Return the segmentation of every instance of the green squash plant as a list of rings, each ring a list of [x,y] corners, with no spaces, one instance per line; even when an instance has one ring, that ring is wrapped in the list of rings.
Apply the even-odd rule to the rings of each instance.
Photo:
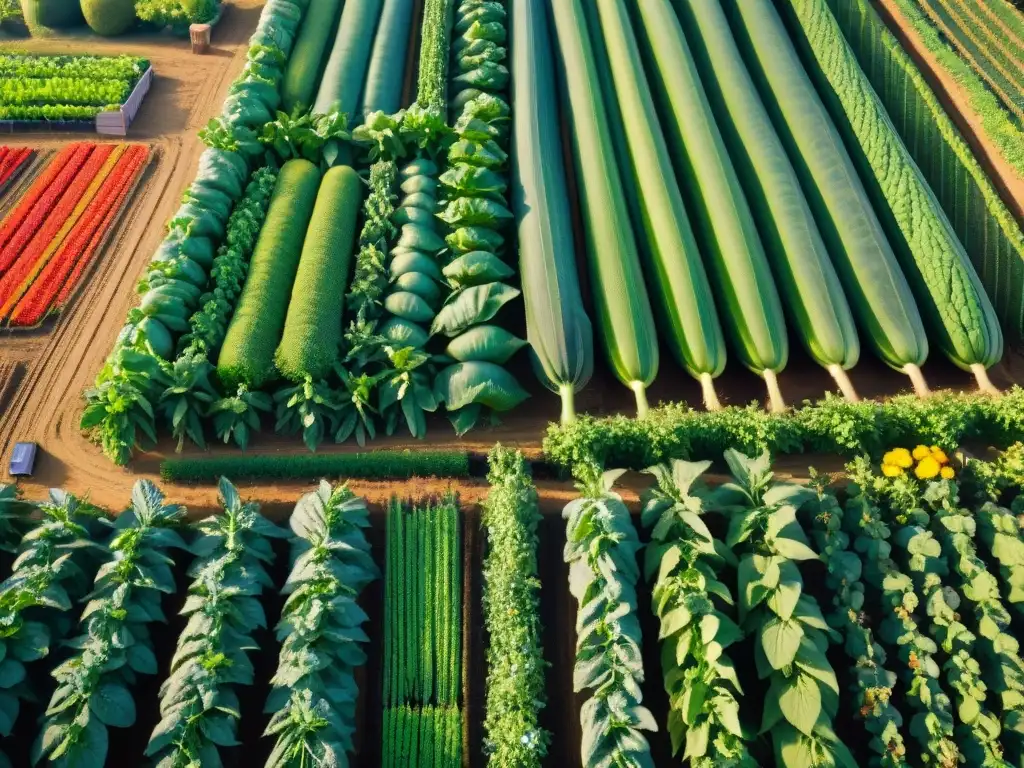
[[[185,512],[182,506],[165,504],[163,494],[150,480],[139,480],[133,488],[131,505],[108,525],[113,529],[107,544],[111,557],[100,566],[80,619],[82,634],[67,642],[76,652],[52,671],[57,687],[46,710],[42,730],[33,750],[34,763],[45,758],[60,768],[104,764],[108,754],[108,727],[129,728],[136,722],[136,709],[131,690],[140,676],[158,672],[149,625],[166,620],[161,606],[162,596],[176,591],[169,550],[187,548],[177,529]]]
[[[731,448],[723,454],[733,476],[730,482],[723,484],[709,501],[709,509],[728,514],[729,525],[725,543],[738,558],[738,616],[741,629],[755,637],[754,656],[759,676],[771,682],[763,708],[761,731],[771,734],[778,764],[790,766],[857,766],[856,761],[831,727],[838,709],[839,687],[834,670],[824,654],[830,639],[838,640],[838,634],[828,626],[814,597],[805,593],[798,562],[819,559],[797,518],[798,509],[813,499],[814,491],[801,486],[773,481],[768,452],[753,459]]]
[[[160,688],[160,721],[152,733],[146,752],[160,768],[218,767],[223,764],[218,747],[237,746],[237,726],[240,715],[239,686],[252,686],[254,670],[248,653],[259,648],[252,635],[267,624],[260,598],[266,588],[274,586],[267,568],[275,560],[271,539],[288,537],[288,532],[260,516],[258,504],[241,502],[237,489],[224,477],[219,484],[222,512],[196,522],[192,527],[198,535],[189,547],[196,557],[188,571],[192,580],[181,614],[189,618],[178,640],[168,676]]]
[[[624,768],[655,768],[644,731],[656,731],[658,726],[652,714],[642,703],[641,684],[645,678],[641,653],[641,630],[637,613],[636,584],[640,575],[636,557],[641,545],[625,504],[611,488],[623,471],[617,470],[601,473],[589,468],[583,474],[581,486],[582,497],[569,503],[562,512],[567,524],[564,558],[569,565],[570,591],[578,602],[576,661],[574,671],[574,691],[592,690],[591,696],[581,708],[582,743],[581,750],[583,766],[613,766]]]
[[[685,744],[683,759],[695,768],[713,768],[724,764],[736,768],[755,768],[758,764],[749,753],[739,715],[742,689],[728,651],[743,635],[735,620],[735,603],[730,589],[722,579],[725,567],[737,564],[728,548],[713,536],[702,518],[707,489],[699,479],[712,463],[708,461],[692,463],[678,460],[646,470],[656,478],[656,485],[644,494],[642,518],[644,527],[651,530],[651,542],[645,552],[645,570],[648,581],[654,580],[652,608],[659,618],[664,681],[670,704],[668,726],[674,754]]]
[[[362,645],[370,640],[362,626],[369,618],[356,602],[363,588],[380,575],[363,530],[369,526],[367,505],[344,485],[333,488],[323,480],[317,490],[302,496],[289,519],[293,538],[290,575],[281,592],[287,596],[276,632],[281,648],[277,669],[264,710],[272,715],[266,733],[277,741],[266,764],[268,768],[315,765],[348,766],[348,753],[352,752],[358,690],[354,670],[367,660]]]

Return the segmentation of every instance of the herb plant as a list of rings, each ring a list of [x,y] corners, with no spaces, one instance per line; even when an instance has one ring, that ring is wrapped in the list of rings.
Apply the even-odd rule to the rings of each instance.
[[[487,531],[488,552],[484,565],[484,612],[489,641],[487,653],[487,693],[484,746],[488,766],[495,768],[539,768],[551,736],[538,723],[539,712],[546,704],[544,677],[546,663],[543,658],[539,609],[540,582],[537,575],[537,529],[540,519],[536,492],[522,453],[499,445],[494,446],[489,456],[489,493],[484,505],[482,522]]]
[[[744,636],[735,621],[735,601],[721,574],[726,566],[736,566],[730,550],[714,537],[702,518],[707,490],[699,479],[712,462],[691,463],[679,460],[649,469],[657,484],[644,495],[642,522],[650,530],[652,540],[645,552],[645,573],[648,581],[653,581],[653,609],[660,621],[663,674],[670,705],[668,724],[674,754],[686,745],[682,756],[695,768],[712,768],[718,760],[735,768],[754,768],[757,764],[748,751],[745,734],[739,719],[742,691],[728,648]]]
[[[266,626],[266,617],[259,598],[273,583],[267,569],[274,559],[271,539],[287,537],[288,532],[263,518],[256,503],[242,503],[236,488],[224,477],[219,483],[221,511],[192,525],[198,535],[189,548],[196,556],[188,571],[192,581],[181,613],[189,619],[177,642],[168,677],[160,687],[160,720],[152,734],[146,752],[162,768],[187,768],[200,765],[214,768],[223,764],[218,748],[238,745],[237,730],[240,708],[238,686],[253,685],[253,667],[248,652],[259,648],[252,634]]]
[[[176,590],[168,551],[187,548],[177,529],[185,508],[164,503],[164,495],[148,480],[139,480],[133,488],[131,505],[109,524],[112,530],[108,545],[111,556],[98,571],[80,620],[82,634],[68,642],[76,652],[52,671],[57,687],[46,711],[42,730],[34,748],[34,762],[46,758],[58,768],[86,765],[103,765],[108,756],[108,727],[129,728],[136,722],[136,709],[131,690],[140,676],[158,672],[148,625],[165,620],[161,605],[162,595]]]
[[[641,653],[641,629],[637,614],[636,587],[640,574],[636,558],[641,545],[624,502],[611,488],[623,470],[600,473],[593,471],[581,479],[581,498],[569,503],[562,512],[567,524],[564,558],[569,565],[570,590],[578,603],[576,661],[574,671],[574,691],[591,690],[591,696],[581,708],[580,717],[583,735],[581,751],[583,766],[620,766],[624,768],[655,768],[644,731],[657,731],[657,724],[651,712],[642,705],[641,684],[645,678]]]
[[[293,535],[291,572],[281,593],[288,595],[275,633],[282,647],[265,710],[272,715],[265,734],[276,739],[266,768],[280,768],[313,765],[348,765],[347,753],[352,752],[358,691],[354,670],[367,660],[361,644],[369,640],[362,625],[369,619],[356,601],[364,587],[380,575],[363,530],[369,526],[367,505],[343,485],[333,488],[323,480],[318,489],[301,497],[288,521]]]

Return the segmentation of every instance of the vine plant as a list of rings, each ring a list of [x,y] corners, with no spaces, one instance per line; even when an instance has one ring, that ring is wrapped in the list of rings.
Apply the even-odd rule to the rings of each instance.
[[[95,573],[103,548],[92,540],[98,529],[97,519],[104,513],[92,505],[58,489],[51,489],[48,500],[33,506],[39,517],[37,524],[24,535],[10,576],[0,584],[0,736],[10,736],[18,718],[21,702],[36,700],[26,682],[26,665],[48,656],[54,643],[65,638],[72,624],[67,614],[75,600],[81,598]]]
[[[34,747],[34,763],[46,758],[59,768],[86,765],[104,765],[108,751],[108,727],[129,728],[136,720],[136,707],[130,690],[140,675],[156,674],[158,665],[152,648],[149,624],[165,620],[161,605],[162,594],[175,592],[170,550],[187,548],[177,529],[185,508],[164,503],[163,493],[149,480],[139,480],[133,487],[131,505],[108,525],[113,529],[108,545],[111,557],[99,568],[80,620],[82,634],[68,642],[77,652],[52,671],[57,685],[45,714],[42,731]]]
[[[581,710],[582,739],[581,752],[584,766],[614,766],[624,768],[655,768],[643,730],[657,731],[657,722],[642,702],[641,684],[644,678],[641,650],[641,630],[637,615],[636,586],[640,574],[636,559],[640,544],[627,508],[620,496],[610,489],[623,471],[600,472],[589,470],[580,487],[582,497],[569,503],[562,512],[567,524],[564,558],[569,564],[570,591],[578,601],[576,661],[574,671],[574,691],[593,690]]]
[[[363,530],[369,526],[367,505],[343,485],[333,489],[323,480],[318,489],[301,497],[289,520],[294,537],[291,555],[292,569],[282,592],[287,597],[276,633],[282,648],[265,711],[273,714],[265,734],[277,739],[266,768],[312,765],[347,766],[347,753],[352,752],[356,701],[359,695],[354,670],[367,660],[361,644],[369,641],[362,625],[369,619],[356,601],[364,587],[379,576]]]
[[[806,594],[797,562],[818,559],[797,519],[797,510],[813,498],[813,491],[797,485],[774,482],[768,452],[753,459],[731,448],[724,455],[732,473],[732,481],[720,486],[708,508],[727,514],[729,526],[725,544],[738,556],[738,616],[741,628],[755,637],[754,656],[760,678],[770,680],[760,731],[771,733],[779,765],[856,767],[856,760],[831,728],[838,708],[839,688],[835,673],[824,654],[830,638],[839,639],[827,624],[814,597]]]
[[[817,474],[811,469],[811,487],[817,491],[817,498],[802,508],[827,569],[826,584],[832,594],[832,610],[826,617],[829,625],[843,636],[844,650],[851,661],[854,679],[851,687],[854,711],[872,737],[869,746],[874,753],[870,764],[882,768],[901,768],[908,764],[902,730],[904,718],[891,699],[897,679],[896,673],[886,667],[887,655],[882,646],[877,642],[868,617],[864,610],[865,585],[862,580],[863,566],[860,556],[850,548],[851,537],[844,529],[844,511],[834,495],[826,491],[827,478]]]
[[[642,515],[643,526],[651,530],[652,541],[645,551],[645,570],[648,581],[656,578],[653,590],[653,609],[660,620],[663,674],[670,703],[668,726],[674,754],[685,744],[684,758],[695,768],[755,768],[758,764],[749,753],[739,717],[739,698],[743,692],[727,651],[743,635],[734,619],[734,599],[728,586],[720,579],[725,565],[736,565],[728,548],[715,539],[702,518],[707,490],[699,479],[712,463],[708,461],[693,463],[677,460],[646,470],[656,478],[656,485],[645,494]]]
[[[200,520],[192,526],[198,535],[190,547],[196,556],[188,571],[192,581],[181,613],[189,619],[178,639],[169,674],[160,689],[160,719],[151,737],[145,754],[155,758],[158,768],[188,768],[195,766],[214,768],[223,764],[217,747],[229,747],[239,744],[236,738],[240,707],[237,687],[253,684],[253,667],[247,652],[258,647],[252,635],[255,630],[266,627],[266,618],[259,599],[265,588],[274,585],[266,568],[274,559],[271,539],[288,537],[288,532],[263,518],[256,503],[242,503],[236,488],[224,477],[219,484],[222,513]]]
[[[963,758],[953,738],[954,724],[951,699],[940,683],[941,670],[937,661],[938,645],[922,630],[917,613],[921,601],[910,576],[903,572],[892,557],[891,530],[880,510],[876,487],[878,483],[867,458],[858,458],[846,467],[851,480],[843,521],[854,540],[854,548],[862,557],[866,582],[881,594],[886,613],[879,627],[879,639],[897,648],[906,699],[915,711],[908,728],[920,750],[922,762],[942,768],[956,768]]]

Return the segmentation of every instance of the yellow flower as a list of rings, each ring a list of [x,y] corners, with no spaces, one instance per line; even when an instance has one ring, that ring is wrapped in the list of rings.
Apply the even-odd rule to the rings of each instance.
[[[949,458],[943,450],[937,446],[932,446],[931,451],[932,457],[941,465],[949,464]]]
[[[905,448],[895,448],[887,453],[883,458],[883,463],[887,464],[891,464],[904,469],[908,469],[913,466],[914,461],[910,451]]]
[[[920,461],[915,470],[915,474],[918,478],[923,480],[935,478],[940,472],[940,464],[932,457],[928,457]]]
[[[943,479],[950,480],[954,478],[955,474],[954,469],[949,466],[943,466],[940,471],[940,475]]]
[[[882,473],[887,477],[896,477],[900,476],[904,473],[903,469],[893,464],[882,464]]]
[[[914,448],[912,455],[915,460],[921,460],[929,456],[930,452],[929,448],[924,445],[919,445]]]

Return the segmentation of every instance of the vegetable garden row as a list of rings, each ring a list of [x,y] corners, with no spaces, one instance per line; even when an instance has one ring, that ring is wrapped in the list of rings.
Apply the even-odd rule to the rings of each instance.
[[[0,120],[23,122],[52,121],[91,122],[100,112],[119,109],[128,98],[139,79],[149,67],[149,62],[143,59],[127,56],[106,57],[94,56],[50,56],[4,53],[0,55]]]
[[[343,485],[322,484],[299,500],[285,529],[269,521],[226,480],[220,482],[221,510],[193,523],[149,481],[137,482],[128,508],[115,517],[59,490],[38,505],[20,501],[10,487],[0,489],[0,525],[7,578],[0,586],[5,629],[0,667],[0,727],[4,750],[17,761],[34,731],[33,755],[59,766],[118,764],[145,728],[145,753],[162,765],[230,765],[243,754],[269,766],[342,765],[379,756],[381,766],[461,765],[471,717],[483,722],[482,752],[465,755],[471,765],[540,767],[553,739],[543,709],[556,681],[573,681],[581,720],[580,765],[653,766],[653,733],[688,765],[786,766],[1019,765],[1024,744],[1021,719],[1024,670],[1016,635],[1024,615],[1024,528],[1020,521],[1024,449],[1019,443],[989,462],[922,445],[854,459],[842,487],[812,473],[809,486],[775,480],[768,453],[753,459],[731,449],[724,454],[727,483],[705,484],[710,462],[669,461],[653,466],[637,520],[614,489],[622,470],[603,472],[593,458],[575,464],[581,496],[564,508],[568,589],[578,602],[574,674],[564,676],[545,662],[541,605],[567,586],[537,579],[540,513],[528,466],[517,451],[494,447],[482,520],[487,535],[482,599],[486,638],[464,621],[462,517],[456,497],[372,512]],[[486,666],[463,668],[463,643],[486,645]],[[487,676],[483,700],[467,699],[475,675]],[[380,528],[383,551],[373,551],[367,537]],[[376,674],[361,673],[372,645]],[[262,713],[248,702],[266,688]],[[274,565],[287,542],[286,568]],[[383,588],[365,592],[383,574]]]
[[[422,438],[430,413],[444,410],[459,434],[521,404],[530,393],[507,365],[526,348],[541,384],[561,395],[564,421],[575,419],[574,397],[595,370],[595,341],[611,371],[635,393],[639,416],[647,414],[646,388],[658,374],[661,348],[701,384],[707,409],[721,408],[714,381],[732,360],[764,378],[772,411],[787,407],[776,378],[788,361],[791,337],[828,371],[847,400],[858,399],[848,375],[864,347],[928,394],[921,365],[938,354],[973,374],[984,393],[997,392],[986,374],[1023,330],[1024,237],[965,147],[956,144],[937,167],[919,161],[886,110],[895,100],[872,87],[873,60],[859,48],[865,37],[885,42],[880,22],[850,47],[833,7],[858,0],[676,2],[496,2],[427,0],[418,26],[409,0],[306,3],[276,0],[265,7],[246,62],[221,112],[200,134],[207,145],[198,172],[139,286],[141,297],[87,400],[82,426],[95,429],[107,455],[121,464],[163,430],[203,447],[210,434],[243,447],[271,419],[277,432],[299,433],[312,451],[325,439],[359,441],[403,429]],[[402,86],[413,35],[420,37],[416,100]],[[578,275],[571,213],[574,201],[582,215],[586,272]],[[571,152],[562,157],[562,121],[571,125]],[[579,286],[591,288],[589,318]]]
[[[93,266],[108,235],[135,188],[149,157],[149,149],[146,145],[74,143],[57,152],[0,222],[0,319],[10,328],[35,328],[48,316],[62,311],[68,304],[88,270]],[[25,158],[30,150],[9,149],[8,156]]]

